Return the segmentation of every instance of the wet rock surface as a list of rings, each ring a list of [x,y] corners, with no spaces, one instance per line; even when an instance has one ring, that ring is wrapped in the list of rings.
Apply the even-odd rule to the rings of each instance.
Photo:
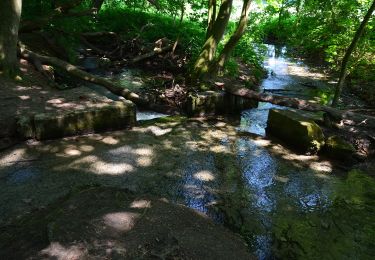
[[[9,234],[10,240],[6,249],[2,248],[1,256],[7,258],[27,258],[38,259],[42,258],[73,259],[155,259],[228,259],[232,257],[239,259],[251,259],[255,258],[248,252],[248,247],[241,238],[223,227],[215,224],[207,217],[189,208],[171,203],[166,200],[133,195],[130,191],[110,188],[86,187],[74,192],[64,201],[60,202],[58,207],[52,206],[43,210],[45,214],[39,214],[40,219],[24,220],[32,229],[24,232],[19,240],[12,241],[14,234]],[[43,237],[43,243],[35,245],[23,241]],[[22,248],[23,250],[13,251],[17,248]],[[12,228],[4,231],[11,232]]]

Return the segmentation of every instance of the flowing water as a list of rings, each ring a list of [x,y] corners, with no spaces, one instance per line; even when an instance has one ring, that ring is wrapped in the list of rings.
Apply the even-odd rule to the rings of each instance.
[[[145,124],[131,130],[20,146],[0,154],[0,226],[5,219],[24,214],[36,207],[45,207],[69,193],[73,188],[97,185],[129,189],[136,193],[153,195],[183,204],[206,214],[217,222],[225,225],[245,238],[251,251],[260,259],[318,259],[375,259],[375,181],[357,171],[346,173],[334,168],[331,163],[313,156],[298,155],[269,139],[264,135],[269,109],[277,106],[260,102],[258,107],[242,112],[240,124],[234,126],[228,121],[206,121],[178,119],[162,120],[151,125]],[[305,98],[320,102],[327,92],[323,79],[324,75],[300,62],[286,57],[286,49],[269,45],[265,63],[269,76],[262,81],[261,90],[283,95]],[[141,121],[163,116],[157,112],[137,112],[137,119]],[[116,101],[120,98],[98,87],[99,92]],[[45,230],[31,225],[34,233]],[[0,235],[0,247],[2,239],[9,239]],[[46,230],[49,223],[43,223]],[[243,135],[244,131],[252,134]]]
[[[185,176],[183,194],[187,206],[194,208],[207,214],[219,222],[223,222],[228,226],[243,235],[248,242],[253,253],[260,259],[312,257],[311,258],[324,256],[333,258],[345,256],[349,258],[355,256],[358,252],[341,248],[346,246],[358,248],[357,244],[352,244],[343,237],[351,235],[346,233],[348,228],[344,224],[353,220],[345,218],[334,220],[339,212],[345,212],[345,208],[337,207],[337,188],[342,185],[342,180],[335,176],[335,171],[329,162],[306,162],[304,166],[293,164],[294,157],[286,152],[279,154],[272,152],[269,140],[262,138],[240,137],[234,141],[233,147],[224,138],[221,143],[236,154],[242,183],[230,192],[226,192],[213,196],[214,190],[228,188],[217,180],[207,184],[207,180],[215,170],[213,167],[219,163],[209,154],[200,159],[200,163],[195,163],[194,155],[186,155],[191,159],[189,164],[185,168]],[[324,76],[317,72],[313,72],[301,62],[291,60],[285,56],[286,49],[269,45],[264,64],[269,76],[261,84],[260,91],[271,91],[276,94],[296,97],[320,101],[319,93],[327,93],[327,89],[322,80]],[[286,109],[267,103],[260,103],[257,108],[243,111],[238,131],[252,133],[264,137],[269,110],[273,108]],[[198,172],[204,178],[194,178]],[[228,174],[228,170],[224,168],[224,174]],[[309,161],[307,157],[303,160]]]

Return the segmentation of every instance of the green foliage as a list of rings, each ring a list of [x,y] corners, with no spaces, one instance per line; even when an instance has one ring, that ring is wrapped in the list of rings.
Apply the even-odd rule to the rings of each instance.
[[[233,77],[237,77],[239,72],[238,65],[235,59],[234,58],[230,58],[225,65],[225,74]]]
[[[293,1],[275,0],[267,4],[260,6],[261,10],[257,16],[256,25],[251,27],[252,32],[260,38],[267,42],[285,44],[295,48],[301,53],[314,58],[324,60],[336,71],[339,69],[343,56],[372,1],[371,0],[351,1],[343,0],[327,1],[303,1],[297,0]],[[372,19],[369,23],[361,41],[352,56],[350,66],[350,72],[356,73],[355,71],[359,63],[368,65],[367,68],[371,70],[374,66],[375,38],[375,19]]]

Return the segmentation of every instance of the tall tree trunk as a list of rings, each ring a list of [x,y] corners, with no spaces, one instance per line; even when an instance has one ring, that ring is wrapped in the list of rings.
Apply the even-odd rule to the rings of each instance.
[[[372,4],[361,23],[354,36],[351,43],[346,52],[342,61],[342,62],[338,84],[336,86],[335,93],[332,104],[333,107],[337,106],[345,81],[347,74],[348,63],[351,55],[355,48],[364,31],[367,24],[371,17],[371,16],[375,9],[375,0],[374,0]]]
[[[214,23],[211,31],[203,46],[202,50],[197,59],[195,63],[193,72],[192,77],[193,83],[197,79],[205,74],[209,72],[209,67],[215,56],[218,44],[221,40],[223,36],[229,20],[232,8],[233,0],[222,0],[222,2],[216,19]]]
[[[98,11],[96,11],[98,14],[104,2],[104,0],[93,0],[92,4],[92,8],[94,8]]]
[[[22,6],[22,0],[1,0],[0,3],[0,64],[0,68],[6,76],[11,76],[15,75],[18,71],[17,46],[18,36],[18,32],[20,19]]]
[[[216,13],[217,1],[215,0],[209,0],[208,5],[208,22],[206,34],[206,38],[207,40],[210,34],[211,34],[214,23],[216,19]]]
[[[229,41],[225,44],[224,48],[221,52],[216,63],[213,63],[211,70],[214,74],[215,73],[223,68],[225,63],[228,59],[230,56],[230,54],[244,33],[248,22],[250,7],[252,0],[244,0],[242,9],[241,16],[236,29],[232,36],[230,37]]]

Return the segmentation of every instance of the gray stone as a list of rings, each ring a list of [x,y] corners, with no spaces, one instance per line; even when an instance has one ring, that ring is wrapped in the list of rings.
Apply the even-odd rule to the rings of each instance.
[[[202,116],[224,114],[231,114],[238,113],[243,110],[246,109],[257,107],[258,102],[248,99],[230,94],[224,91],[206,91],[191,95],[190,95],[186,104],[186,110],[188,115],[193,116]]]
[[[136,114],[135,105],[129,101],[119,101],[97,108],[89,108],[82,110],[71,111],[59,114],[55,113],[43,113],[35,115],[34,119],[35,129],[35,138],[39,140],[51,139],[80,134],[110,130],[120,129],[133,126],[136,121]]]
[[[324,144],[324,136],[322,131],[320,127],[312,120],[303,116],[300,114],[292,111],[286,110],[270,109],[269,116],[266,131],[267,133],[279,138],[300,151],[306,153],[317,153],[321,149]]]

